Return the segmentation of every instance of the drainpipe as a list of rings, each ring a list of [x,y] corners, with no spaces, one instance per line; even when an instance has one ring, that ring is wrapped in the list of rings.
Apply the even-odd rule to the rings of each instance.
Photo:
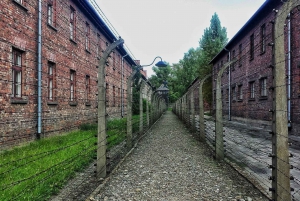
[[[122,55],[121,70],[121,116],[123,119],[124,113],[124,100],[123,87],[123,83],[124,67],[124,58],[129,55],[127,54],[123,56]]]
[[[287,99],[288,105],[288,126],[290,129],[291,125],[291,15],[289,12],[288,19],[288,95]]]
[[[38,120],[37,135],[38,140],[41,136],[42,124],[42,89],[41,85],[42,81],[42,59],[41,61],[42,55],[42,15],[42,0],[39,0],[38,7],[38,98],[37,102],[38,106]]]
[[[228,107],[228,120],[231,121],[231,65],[229,65],[228,70],[229,71],[228,78],[229,82],[228,99],[229,104]],[[224,48],[224,50],[228,52],[229,56],[228,55],[228,59],[229,57],[228,62],[232,61],[231,60],[230,56],[231,58],[230,51],[228,49]]]

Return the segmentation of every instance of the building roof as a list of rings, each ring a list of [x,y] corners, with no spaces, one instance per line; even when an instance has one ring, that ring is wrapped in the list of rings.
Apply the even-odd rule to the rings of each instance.
[[[252,29],[256,26],[257,26],[257,22],[258,22],[267,15],[282,2],[279,0],[266,0],[262,5],[253,15],[244,25],[233,37],[225,46],[209,63],[209,64],[213,64],[215,60],[216,60],[223,56],[225,52],[226,53],[229,52],[224,49],[226,49],[230,50],[235,44],[235,43],[243,38],[245,34],[246,34]]]
[[[169,89],[163,84],[155,91],[169,91]]]
[[[85,15],[90,20],[105,37],[108,41],[108,42],[112,43],[118,39],[112,31],[107,25],[104,21],[99,15],[97,11],[95,10],[93,6],[89,1],[90,0],[73,0],[74,2],[81,10]],[[124,56],[127,54],[130,55],[124,48],[123,45],[121,45],[117,48],[121,55]],[[136,67],[136,64],[133,58],[130,57],[132,56],[128,56],[124,58],[126,59],[129,64]]]

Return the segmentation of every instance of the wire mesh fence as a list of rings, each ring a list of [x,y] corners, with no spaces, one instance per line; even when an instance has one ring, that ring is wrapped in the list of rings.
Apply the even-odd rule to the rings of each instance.
[[[299,134],[298,130],[299,122],[298,96],[299,74],[297,67],[298,55],[293,53],[298,52],[299,46],[291,44],[295,39],[295,35],[291,34],[291,27],[295,27],[299,17],[299,1],[287,1],[283,6],[274,8],[272,13],[268,14],[266,18],[269,22],[256,27],[251,33],[249,39],[242,39],[241,43],[236,46],[238,54],[235,54],[234,47],[218,59],[219,62],[214,63],[212,74],[213,86],[213,98],[212,109],[206,111],[201,100],[203,96],[201,83],[206,79],[203,75],[199,82],[194,82],[187,90],[184,96],[175,103],[173,110],[192,130],[195,118],[197,133],[201,141],[201,135],[205,134],[205,141],[214,149],[216,159],[224,159],[245,176],[267,196],[273,200],[300,200],[299,171]],[[197,97],[192,97],[196,88],[199,92]],[[199,105],[194,104],[197,100]]]

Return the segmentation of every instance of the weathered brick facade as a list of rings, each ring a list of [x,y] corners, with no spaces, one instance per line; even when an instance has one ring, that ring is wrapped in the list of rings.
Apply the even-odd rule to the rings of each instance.
[[[276,17],[276,11],[284,4],[279,0],[274,1],[267,0],[252,17],[230,41],[225,47],[211,62],[213,66],[213,74],[214,110],[215,108],[215,94],[217,73],[223,64],[230,60],[237,59],[235,63],[230,66],[231,79],[229,84],[229,71],[225,71],[222,77],[222,92],[223,112],[228,118],[229,110],[231,119],[237,119],[252,122],[271,124],[270,123],[273,114],[268,111],[272,108],[272,87],[273,77],[271,64],[273,64],[272,57],[272,43],[276,40],[273,35],[274,28],[272,23]],[[300,102],[299,93],[300,86],[299,77],[299,50],[300,46],[299,41],[299,29],[300,21],[299,12],[296,7],[292,13],[290,18],[291,22],[291,75],[292,79],[291,90],[291,134],[299,135],[300,122],[299,109]],[[286,53],[288,53],[288,26],[285,26],[285,45]],[[229,86],[232,91],[229,98]],[[286,59],[286,67],[288,62]],[[286,24],[289,24],[287,19]],[[229,108],[229,101],[231,105]]]
[[[113,33],[105,25],[87,0],[42,0],[42,7],[42,132],[42,136],[61,132],[75,128],[86,122],[95,122],[97,118],[97,76],[99,59],[106,47],[116,39]],[[0,4],[0,96],[0,147],[3,149],[22,142],[35,139],[37,135],[37,109],[38,29],[38,1],[32,0],[2,0]],[[126,83],[135,62],[130,56],[126,56],[126,50],[120,46],[115,49],[108,60],[106,71],[108,107],[110,111],[119,111],[121,106],[121,94],[123,89],[124,106],[126,104]],[[21,55],[21,65],[16,67],[14,63],[15,52]],[[16,80],[20,77],[13,77],[14,73],[19,73],[21,68],[21,89]],[[49,19],[49,9],[52,9],[51,21]],[[70,27],[73,22],[73,32]],[[69,16],[74,12],[73,18]]]

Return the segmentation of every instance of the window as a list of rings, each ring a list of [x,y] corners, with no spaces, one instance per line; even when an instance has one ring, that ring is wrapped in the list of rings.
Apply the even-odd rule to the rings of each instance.
[[[261,79],[260,80],[260,94],[262,97],[266,97],[267,95],[267,78],[263,78]]]
[[[241,100],[243,99],[243,92],[242,85],[239,85],[238,88],[238,92],[237,96],[238,94],[238,99]]]
[[[242,66],[242,44],[240,44],[239,47],[239,66]]]
[[[13,49],[12,52],[12,96],[15,97],[21,98],[22,90],[22,58],[23,52],[19,50],[15,49]]]
[[[85,96],[86,102],[89,102],[90,101],[89,96],[90,98],[90,76],[88,75],[86,75],[85,84],[85,88],[86,88],[85,92]]]
[[[23,0],[13,0],[16,2],[20,4],[23,4],[24,3]]]
[[[88,50],[89,52],[90,48],[90,26],[87,22],[85,28],[85,46],[86,50]]]
[[[220,63],[220,69],[222,69],[223,65],[223,59]],[[223,78],[223,73],[222,76]]]
[[[48,0],[47,11],[47,16],[48,20],[47,18],[48,25],[50,25],[54,27],[55,25],[55,17],[56,17],[55,15],[56,11],[55,13],[56,3],[55,5],[56,1],[57,0]]]
[[[227,87],[225,97],[225,101],[228,102],[229,96],[229,89]]]
[[[110,96],[109,92],[110,94],[109,87],[108,83],[106,83],[106,84],[106,106],[109,107],[109,94]]]
[[[112,105],[115,106],[115,101],[116,103],[115,97],[116,99],[116,95],[115,92],[116,94],[115,90],[115,86],[113,86],[113,101]]]
[[[54,81],[55,75],[55,64],[51,62],[48,62],[48,99],[50,100],[54,100],[54,85],[55,79]]]
[[[99,59],[100,57],[101,46],[100,43],[101,45],[100,40],[100,36],[101,35],[97,34],[97,39],[96,50],[96,54]]]
[[[234,85],[232,88],[232,100],[235,101],[236,99],[236,87]]]
[[[122,89],[118,88],[117,99],[117,104],[119,107],[120,103],[121,91],[121,90]]]
[[[235,50],[233,50],[232,53],[232,58],[234,61],[235,57]],[[233,62],[232,65],[232,70],[234,70],[235,64],[235,62]]]
[[[255,82],[254,81],[249,83],[250,91],[250,99],[254,99],[255,97]]]
[[[49,4],[48,5],[48,10],[47,8],[48,12],[47,11],[48,14],[48,23],[49,25],[53,25],[53,5]]]
[[[265,39],[266,35],[265,37],[266,28],[264,23],[261,27],[261,53],[264,53],[265,52],[266,44],[266,37]]]
[[[76,84],[75,86],[76,82],[76,71],[72,70],[70,70],[70,101],[75,101],[75,94],[76,96],[75,92],[75,90]]]
[[[75,13],[75,9],[72,7],[70,7],[70,39],[74,41],[76,37],[76,33],[75,28],[76,30],[76,25],[75,22],[76,24],[75,16],[76,18]]]
[[[253,33],[250,37],[250,60],[254,59],[254,35]]]
[[[230,53],[228,53],[227,56],[227,61],[225,62],[229,62],[230,60]],[[231,65],[228,65],[230,66],[226,68],[226,72],[229,73],[229,69]]]

